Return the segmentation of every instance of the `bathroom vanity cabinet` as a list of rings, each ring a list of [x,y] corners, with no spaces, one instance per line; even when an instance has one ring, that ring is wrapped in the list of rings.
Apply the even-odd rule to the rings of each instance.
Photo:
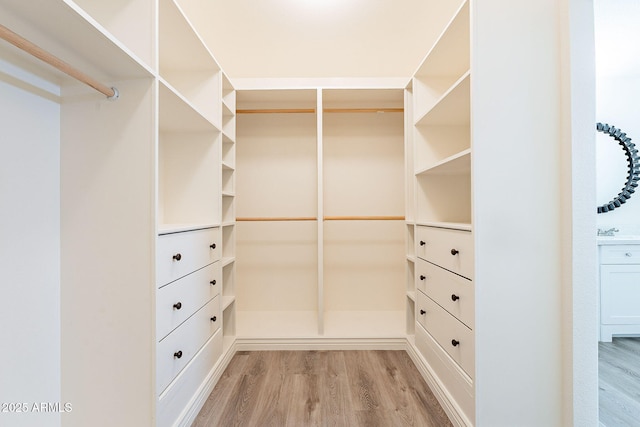
[[[640,335],[640,288],[640,239],[624,239],[617,238],[599,238],[600,297],[600,341],[611,342],[614,335]]]

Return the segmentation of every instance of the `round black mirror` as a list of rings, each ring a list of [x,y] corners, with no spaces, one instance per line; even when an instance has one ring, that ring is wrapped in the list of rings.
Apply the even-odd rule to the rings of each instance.
[[[620,193],[610,201],[602,205],[597,207],[597,214],[604,213],[611,211],[625,203],[631,196],[634,193],[640,179],[640,158],[637,150],[631,140],[626,134],[616,127],[601,123],[596,123],[596,130],[608,135],[617,141],[622,148],[627,160],[628,170],[626,181]]]

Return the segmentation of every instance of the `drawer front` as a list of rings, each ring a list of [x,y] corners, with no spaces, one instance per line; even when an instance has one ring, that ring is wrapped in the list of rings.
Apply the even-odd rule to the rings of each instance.
[[[158,340],[162,339],[213,298],[220,293],[221,285],[221,279],[220,262],[215,262],[159,289],[157,294],[156,317],[156,334]]]
[[[474,259],[472,232],[455,230],[422,226],[418,226],[416,232],[417,241],[416,244],[416,252],[418,257],[431,262],[455,273],[473,280]]]
[[[210,373],[212,369],[220,359],[223,353],[223,336],[220,329],[205,345],[189,365],[165,391],[159,398],[157,406],[157,427],[168,427],[176,425],[181,425],[181,421],[180,417],[185,409],[198,392]]]
[[[600,245],[600,264],[640,264],[640,245]]]
[[[474,334],[471,330],[439,306],[423,293],[418,290],[417,295],[418,302],[417,313],[418,321],[433,337],[438,343],[460,366],[470,377],[474,378]]]
[[[219,328],[222,321],[220,314],[220,297],[217,296],[189,318],[181,325],[157,344],[156,361],[157,370],[156,375],[156,390],[159,395],[183,369],[208,339]]]
[[[220,259],[221,240],[219,227],[207,229],[161,235],[158,238],[156,257],[156,278],[157,286],[161,287],[209,264]]]
[[[423,292],[446,310],[472,329],[474,328],[474,283],[466,278],[459,276],[421,259],[418,259],[416,266],[416,285],[417,289]]]

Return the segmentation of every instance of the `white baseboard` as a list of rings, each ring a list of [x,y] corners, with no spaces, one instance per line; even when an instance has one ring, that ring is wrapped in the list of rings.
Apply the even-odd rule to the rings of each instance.
[[[453,425],[457,427],[472,427],[473,425],[464,414],[462,410],[430,368],[427,362],[413,344],[408,341],[406,343],[406,350],[418,370],[427,384],[446,413]]]
[[[237,351],[244,351],[285,350],[406,350],[406,338],[289,338],[240,338],[236,340]]]
[[[233,343],[222,356],[211,370],[209,374],[176,422],[175,426],[186,427],[191,426],[225,370],[226,369],[237,350],[235,342]]]

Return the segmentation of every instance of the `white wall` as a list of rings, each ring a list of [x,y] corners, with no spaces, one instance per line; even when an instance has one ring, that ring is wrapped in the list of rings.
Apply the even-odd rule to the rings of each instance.
[[[640,46],[637,42],[640,38],[640,3],[621,0],[597,0],[595,6],[596,64],[597,68],[596,81],[596,121],[607,123],[623,130],[635,144],[640,144]],[[623,151],[614,139],[599,132],[596,139],[597,161],[597,205],[605,204],[618,194],[626,182],[627,164]],[[599,214],[597,219],[599,228],[607,228],[616,227],[626,234],[640,234],[640,190],[627,203],[611,212]]]
[[[33,412],[33,404],[60,402],[60,178],[59,160],[60,152],[60,107],[53,94],[41,89],[58,90],[0,60],[0,305],[0,336],[2,340],[0,355],[0,403],[26,403],[28,413],[0,413],[0,426],[60,426],[59,412]]]
[[[217,0],[179,0],[227,74],[232,78],[359,77],[409,77],[413,73],[452,13],[462,0],[252,0],[235,1]]]

